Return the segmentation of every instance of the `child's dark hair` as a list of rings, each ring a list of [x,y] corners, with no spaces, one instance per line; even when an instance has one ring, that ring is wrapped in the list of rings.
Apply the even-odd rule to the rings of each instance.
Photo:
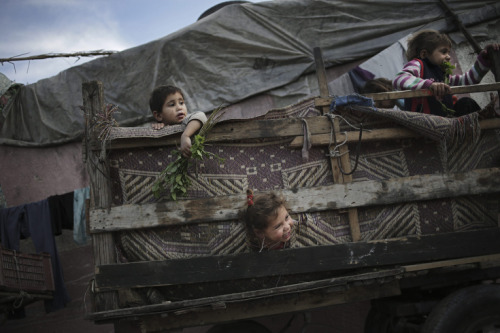
[[[268,227],[268,222],[278,216],[278,209],[282,206],[286,206],[286,202],[283,197],[273,192],[257,195],[253,198],[253,192],[249,189],[247,192],[247,207],[244,211],[242,217],[245,223],[248,234],[253,235],[255,230],[263,230]]]
[[[155,88],[151,94],[149,101],[151,112],[156,111],[161,112],[164,103],[167,97],[172,94],[179,93],[184,97],[184,94],[180,88],[174,86],[168,85],[163,85]]]
[[[417,32],[410,37],[407,42],[408,48],[406,54],[408,60],[419,58],[420,52],[425,49],[431,54],[438,46],[445,45],[451,48],[452,44],[451,41],[447,35],[438,31],[430,29],[426,29]]]

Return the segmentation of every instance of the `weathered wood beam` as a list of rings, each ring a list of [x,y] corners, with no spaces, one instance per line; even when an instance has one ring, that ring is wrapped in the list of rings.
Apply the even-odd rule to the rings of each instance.
[[[281,192],[287,199],[291,212],[312,212],[368,206],[394,204],[404,202],[410,202],[468,195],[473,195],[498,192],[500,188],[500,168],[490,168],[474,170],[466,173],[446,174],[430,174],[378,181],[372,180],[293,190],[282,190]],[[110,209],[93,209],[90,213],[90,231],[94,233],[203,222],[206,223],[218,221],[238,219],[238,209],[245,198],[245,193],[240,195],[222,196],[189,200],[168,201],[152,204],[138,204],[117,206]]]
[[[288,118],[286,119],[278,119],[226,122],[218,124],[211,129],[206,138],[206,142],[220,142],[261,138],[283,138],[303,135],[302,120],[298,118]],[[149,147],[173,145],[179,145],[180,133],[158,138],[126,138],[114,139],[109,143],[108,149],[118,149],[140,147]],[[312,133],[329,133],[331,127],[325,116],[320,116],[307,118],[309,128]],[[94,144],[91,148],[95,150],[100,149],[100,144]]]
[[[141,307],[119,309],[90,314],[88,319],[95,319],[106,320],[134,315],[135,316],[147,315],[153,312],[182,311],[187,312],[194,309],[198,309],[202,306],[211,306],[214,304],[230,302],[246,301],[259,298],[286,294],[303,292],[338,286],[343,286],[354,283],[365,282],[370,284],[377,280],[385,278],[392,278],[396,279],[401,277],[405,270],[400,267],[397,268],[383,269],[372,272],[347,275],[336,276],[325,279],[321,279],[263,289],[245,291],[227,294],[221,293],[220,295],[191,299],[140,306]]]
[[[101,158],[98,151],[86,151],[91,142],[98,141],[98,134],[91,122],[95,116],[104,110],[104,94],[102,82],[96,81],[82,83],[82,87],[83,107],[86,113],[86,122],[85,126],[86,136],[85,140],[89,139],[89,144],[83,144],[83,155],[91,186],[90,201],[91,206],[95,208],[106,208],[111,206],[111,191],[109,181],[109,169],[106,161]],[[116,253],[113,235],[108,233],[91,234],[95,265],[107,264],[116,262]],[[117,296],[116,292],[108,292],[95,295],[96,300],[95,305],[97,311],[114,309],[118,307]]]
[[[500,227],[480,230],[416,236],[409,236],[404,238],[308,247],[258,253],[247,253],[219,256],[209,256],[184,259],[142,262],[96,266],[96,289],[101,290],[113,290],[121,288],[130,288],[152,286],[161,286],[235,280],[285,275],[325,272],[331,272],[371,267],[380,267],[392,265],[409,265],[427,261],[431,258],[436,261],[496,254],[500,254]]]
[[[141,327],[141,332],[148,333],[159,333],[189,327],[232,322],[236,320],[253,319],[277,314],[294,313],[333,305],[364,301],[372,299],[400,295],[400,289],[397,280],[379,282],[376,289],[373,285],[353,285],[348,288],[332,287],[321,290],[286,294],[281,294],[260,299],[255,299],[226,302],[214,302],[210,304],[186,309],[172,310],[160,310],[152,311],[147,315],[137,315],[135,311],[143,310],[143,308],[129,308],[128,315],[116,314],[116,319],[121,319],[119,323],[129,322],[132,327]],[[108,313],[97,313],[89,318],[99,323],[105,323],[111,320]],[[134,331],[125,330],[125,332],[137,332]],[[163,308],[169,305],[164,303]],[[171,304],[176,305],[177,302]]]
[[[362,142],[377,141],[399,139],[414,138],[422,136],[421,134],[413,130],[403,127],[395,128],[376,129],[367,131],[368,130],[363,131]],[[312,134],[310,139],[313,146],[323,145],[327,145],[331,144],[331,135],[329,134]],[[359,141],[359,131],[347,131],[339,134],[337,141],[349,143]],[[481,130],[486,130],[500,128],[500,118],[481,120],[479,123]],[[298,136],[287,146],[291,148],[300,148],[303,143],[303,136]]]
[[[492,254],[494,255],[489,255],[473,257],[469,257],[450,260],[426,262],[426,263],[402,266],[405,272],[411,272],[439,268],[470,264],[474,263],[480,265],[486,263],[496,263],[495,266],[500,266],[500,254]],[[491,265],[487,266],[491,268]]]
[[[494,76],[495,80],[495,81],[500,82],[500,51],[495,51],[491,45],[490,45],[487,50],[488,57],[492,66],[491,65],[491,70]],[[497,103],[498,106],[500,102],[500,87],[498,87],[497,90],[497,96],[499,100]]]
[[[345,145],[341,145],[338,149],[339,156],[330,156],[330,163],[335,184],[344,183],[348,183],[352,181],[352,170],[348,147]],[[325,98],[330,96],[321,49],[317,47],[313,49],[315,61],[318,83],[320,90],[320,97]],[[361,237],[357,208],[348,208],[348,218],[350,229],[351,238],[354,242],[359,241]],[[333,131],[334,135],[340,135],[340,120],[336,117],[332,123]],[[329,106],[323,106],[321,109],[323,114],[329,114]],[[304,142],[304,136],[302,136],[302,142]]]
[[[376,289],[371,285],[352,286],[346,290],[342,290],[338,288],[329,288],[321,292],[313,292],[284,295],[246,302],[242,302],[222,304],[216,304],[211,308],[206,307],[197,311],[182,312],[178,313],[174,312],[175,317],[183,319],[174,321],[167,317],[155,316],[150,316],[141,320],[141,326],[146,333],[158,333],[188,326],[214,324],[238,320],[257,318],[286,313],[296,313],[333,305],[365,301],[372,299],[394,296],[400,294],[399,283],[395,280],[378,285]]]
[[[371,98],[375,101],[384,100],[389,100],[406,98],[421,97],[432,96],[432,91],[428,89],[422,89],[413,91],[409,90],[403,91],[397,91],[378,93],[364,94],[362,95]],[[488,83],[471,85],[463,86],[454,86],[450,87],[452,95],[453,94],[474,93],[479,92],[495,91],[500,90],[500,82],[493,83]],[[329,106],[334,98],[315,98],[315,104],[317,107],[324,106]]]
[[[224,122],[214,126],[208,134],[206,142],[222,142],[260,138],[282,138],[303,136],[302,120],[297,118],[289,118],[285,119],[278,119]],[[140,147],[148,147],[171,146],[179,145],[180,133],[158,138],[120,138],[109,141],[108,149],[124,149]],[[312,136],[319,134],[329,134],[331,130],[331,125],[329,120],[324,116],[319,116],[315,117],[307,117],[308,126]],[[428,96],[424,89],[423,91],[410,91],[370,94],[375,100],[393,99],[397,99],[405,97]],[[457,87],[451,87],[454,91],[465,90],[468,92],[500,90],[500,83]],[[328,108],[332,101],[332,98],[324,97],[319,97],[315,99],[315,107]],[[90,150],[100,150],[101,146],[100,142],[90,142]],[[363,136],[368,135],[366,131]],[[401,126],[401,130],[405,130]]]

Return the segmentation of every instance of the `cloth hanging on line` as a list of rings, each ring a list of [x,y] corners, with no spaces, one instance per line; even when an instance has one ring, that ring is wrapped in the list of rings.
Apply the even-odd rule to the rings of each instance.
[[[0,210],[0,238],[2,242],[2,246],[9,249],[19,251],[19,240],[22,236],[26,238],[31,237],[36,251],[38,253],[47,252],[51,257],[51,261],[55,288],[53,300],[45,300],[45,308],[46,312],[54,311],[63,308],[70,300],[64,281],[62,269],[58,253],[52,228],[52,222],[50,209],[48,199],[40,201]]]
[[[87,243],[86,224],[85,225],[86,217],[86,211],[85,202],[90,196],[90,187],[86,187],[74,190],[73,209],[73,237],[75,242],[80,245],[84,245]]]
[[[62,235],[62,229],[67,229],[72,230],[74,225],[73,218],[73,209],[74,191],[73,191],[60,195],[54,195],[49,197],[48,199],[51,215],[52,228],[55,235]]]

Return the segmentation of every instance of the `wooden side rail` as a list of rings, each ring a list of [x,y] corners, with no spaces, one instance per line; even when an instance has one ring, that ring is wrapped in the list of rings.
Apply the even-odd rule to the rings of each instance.
[[[423,97],[432,96],[433,94],[430,89],[422,89],[413,91],[409,90],[403,91],[397,91],[377,93],[364,94],[362,95],[371,98],[375,101],[400,99],[404,98]],[[477,84],[473,85],[461,86],[454,86],[450,87],[451,94],[455,94],[474,93],[480,92],[495,91],[500,90],[500,82],[494,82],[496,83]],[[331,104],[333,98],[317,98],[316,101],[316,106],[327,106]]]
[[[235,122],[225,122],[215,125],[208,134],[206,141],[211,143],[260,138],[293,137],[302,137],[303,133],[303,123],[301,119],[295,118],[288,118],[286,119],[258,120]],[[175,145],[179,143],[180,133],[177,135],[171,135],[159,138],[121,138],[110,141],[106,149],[122,149],[142,147],[153,147]],[[308,117],[307,122],[312,138],[316,135],[321,134],[329,134],[331,131],[331,121],[324,116],[319,116],[315,117]],[[407,97],[429,96],[430,90],[421,90],[417,91],[405,91],[385,93],[366,94],[375,100],[396,99]],[[491,84],[482,84],[456,87],[452,87],[453,91],[468,92],[482,92],[487,91],[500,90],[500,83],[495,83]],[[488,119],[480,122],[481,128],[500,128],[500,119]],[[324,108],[330,106],[332,98],[317,97],[314,101],[317,108]],[[394,130],[398,133],[402,131],[414,134],[405,134],[409,137],[418,136],[418,133],[402,127]],[[101,145],[97,142],[89,142],[90,150],[101,150]],[[380,139],[400,138],[400,134],[395,134],[394,138],[390,134],[388,135],[382,135]],[[356,141],[360,134],[356,132],[352,134]],[[366,132],[363,139],[370,137],[369,132]],[[376,130],[377,134],[380,131],[391,131],[391,128],[386,130]]]
[[[314,212],[326,210],[347,209],[357,207],[392,204],[479,194],[496,193],[500,191],[500,168],[489,168],[487,169],[477,169],[466,173],[446,174],[430,174],[378,181],[372,180],[293,190],[281,190],[292,212]],[[202,222],[206,223],[237,219],[238,208],[245,199],[241,195],[221,196],[189,200],[169,201],[152,204],[140,204],[116,206],[109,209],[105,208],[92,209],[90,213],[90,232],[95,233],[194,223]]]
[[[413,130],[403,127],[395,127],[393,128],[388,128],[369,130],[365,130],[363,133],[362,142],[376,141],[413,138],[421,137],[421,134]],[[313,132],[310,137],[310,143],[314,146],[331,144],[331,133],[323,133]],[[348,131],[344,132],[340,132],[337,136],[337,141],[349,143],[359,141],[359,131]],[[500,118],[496,118],[492,119],[488,119],[479,121],[480,130],[487,130],[500,128]],[[291,148],[301,148],[303,145],[303,136],[299,135],[287,146]]]
[[[245,253],[232,255],[200,257],[187,259],[127,263],[123,264],[101,265],[96,268],[96,287],[99,291],[150,286],[161,286],[235,280],[274,276],[337,271],[371,267],[386,267],[392,265],[409,265],[429,261],[430,257],[435,261],[500,254],[500,227],[480,230],[406,237],[399,239],[307,247],[280,251],[273,251],[258,253]]]
[[[295,137],[297,141],[291,142],[291,147],[296,148],[302,148],[303,130],[303,124],[302,119],[294,118],[289,119],[256,120],[245,122],[232,122],[216,124],[207,135],[206,142],[211,143],[260,138]],[[142,147],[150,147],[173,146],[179,143],[180,134],[156,138],[122,138],[113,140],[109,142],[108,149],[124,149]],[[395,128],[368,130],[364,130],[362,141],[368,141],[407,138],[422,136],[417,132],[413,131],[402,126]],[[306,118],[307,121],[313,145],[321,145],[328,144],[330,141],[322,139],[318,141],[319,135],[329,139],[332,128],[330,120],[325,116],[315,116]],[[500,128],[500,118],[480,120],[480,128],[485,129]],[[347,142],[355,141],[359,140],[359,131],[348,132]],[[95,142],[91,147],[92,150],[101,150],[101,145]],[[344,132],[340,132],[338,135],[342,136]],[[318,98],[320,102],[326,100]]]

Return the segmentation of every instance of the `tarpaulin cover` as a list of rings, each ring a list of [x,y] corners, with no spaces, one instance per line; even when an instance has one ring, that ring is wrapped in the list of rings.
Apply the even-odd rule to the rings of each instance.
[[[352,1],[348,0],[288,0],[230,5],[176,32],[154,41],[65,70],[53,77],[22,87],[12,103],[3,112],[4,120],[0,132],[0,144],[27,146],[46,146],[79,140],[83,135],[82,82],[95,80],[103,82],[106,103],[117,104],[120,112],[115,116],[121,127],[141,124],[152,119],[148,104],[149,94],[155,86],[163,84],[177,85],[184,90],[190,111],[210,111],[222,105],[228,105],[265,92],[284,105],[311,96],[319,95],[316,83],[306,77],[315,70],[313,49],[320,46],[326,67],[344,64],[372,56],[411,33],[424,28],[433,28],[446,32],[459,31],[442,9],[439,1],[379,0]],[[500,3],[496,1],[476,1],[448,0],[448,4],[477,38],[485,31],[473,31],[476,24],[487,22],[494,24],[500,17]],[[296,100],[290,102],[290,95]]]

